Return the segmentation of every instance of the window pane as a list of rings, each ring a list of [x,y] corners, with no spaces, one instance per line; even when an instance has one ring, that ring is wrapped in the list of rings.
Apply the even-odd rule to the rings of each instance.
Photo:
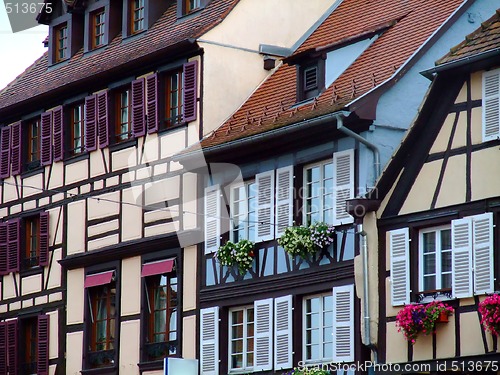
[[[436,265],[435,254],[427,254],[425,255],[424,256],[424,275],[433,274],[436,272]]]
[[[441,249],[444,250],[451,249],[451,229],[446,229],[448,230],[442,230],[441,233]]]
[[[428,233],[424,233],[423,236],[423,249],[424,253],[435,252],[436,250],[435,232],[432,232]]]
[[[435,276],[433,275],[431,276],[424,276],[424,290],[435,290],[436,288],[435,280]]]

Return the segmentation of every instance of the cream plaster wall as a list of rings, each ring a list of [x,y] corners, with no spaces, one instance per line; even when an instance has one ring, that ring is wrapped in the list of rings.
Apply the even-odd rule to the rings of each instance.
[[[192,229],[196,228],[197,224],[197,214],[196,216],[198,202],[197,197],[197,175],[193,173],[186,173],[181,177],[183,178],[182,187],[182,192],[183,222],[183,229],[185,230]]]
[[[166,158],[173,155],[182,150],[186,147],[186,132],[187,132],[186,128],[180,128],[176,130],[162,135],[161,135],[159,140],[161,148],[161,158]]]
[[[404,167],[400,172],[393,185],[389,191],[385,196],[382,201],[376,214],[378,220],[379,219],[380,219],[389,201],[390,200],[395,188],[397,185],[400,179],[403,172],[404,172]]]
[[[58,342],[58,328],[59,324],[58,317],[58,311],[56,310],[48,313],[49,319],[49,358],[58,358],[58,351],[59,347]]]
[[[67,305],[67,324],[76,324],[83,323],[84,319],[84,297],[85,293],[84,284],[84,269],[76,269],[72,270],[67,270],[67,291],[69,296],[71,296],[71,301]]]
[[[386,336],[387,340],[386,357],[386,363],[407,362],[408,358],[407,352],[408,344],[404,338],[403,334],[399,333],[396,327],[395,322],[389,322],[386,326]]]
[[[43,175],[40,173],[23,179],[22,183],[23,187],[23,197],[25,198],[36,194],[40,194],[42,191],[44,186],[43,185]]]
[[[67,350],[66,355],[66,375],[79,375],[82,368],[83,337],[83,332],[76,332],[72,333],[68,333],[66,337],[67,339],[67,348],[71,348],[71,350]]]
[[[7,184],[3,184],[3,203],[13,201],[19,199],[18,192],[13,178],[9,178],[7,182],[9,182]]]
[[[123,290],[121,301],[121,315],[123,316],[136,314],[140,314],[141,302],[141,257],[136,257],[130,258],[122,260],[121,284],[122,292]]]
[[[42,275],[40,274],[39,274],[31,276],[25,277],[22,278],[22,289],[21,293],[23,296],[34,293],[39,292],[42,290]]]
[[[472,200],[476,200],[493,197],[500,195],[500,173],[493,173],[500,160],[498,147],[492,147],[486,149],[480,150],[472,153],[471,164]]]
[[[460,352],[462,356],[472,355],[477,354],[484,354],[484,347],[482,338],[479,318],[476,311],[468,313],[460,313],[460,337],[465,339],[460,339]],[[491,348],[491,335],[489,338]]]
[[[432,359],[433,355],[433,343],[432,345],[433,339],[432,334],[428,335],[421,333],[416,340],[415,344],[413,346],[413,360],[416,361],[421,360]],[[404,336],[400,332],[399,335]]]
[[[120,220],[116,219],[114,220],[110,220],[103,223],[98,224],[94,225],[88,227],[88,235],[89,237],[110,231],[119,229],[119,221]]]
[[[458,155],[449,158],[446,167],[436,204],[436,208],[448,206],[465,202],[466,194],[466,155]]]
[[[453,149],[466,146],[467,142],[467,112],[463,111],[459,113],[459,117],[457,122],[457,126],[454,135],[452,143],[452,149]]]
[[[5,300],[16,297],[17,296],[16,291],[19,284],[19,274],[17,273],[11,273],[3,277],[3,291],[2,299]]]
[[[191,246],[184,248],[183,278],[183,311],[187,311],[196,309],[197,283],[196,273],[197,265],[197,246]]]
[[[455,101],[456,104],[461,103],[465,103],[467,100],[467,83],[464,83]]]
[[[46,174],[46,179],[48,180],[48,184],[46,181],[46,187],[47,185],[49,189],[52,189],[60,187],[64,184],[64,163],[62,162],[56,162],[58,163],[53,163],[50,171],[51,172]]]
[[[436,341],[436,358],[450,358],[455,356],[456,350],[455,320],[456,316],[454,315],[450,315],[448,323],[439,324],[437,328]]]
[[[482,76],[483,72],[482,71],[478,71],[471,74],[471,99],[474,100],[481,100],[482,98]]]
[[[138,370],[137,363],[140,363],[139,345],[137,345],[140,341],[140,320],[136,320],[132,321],[121,322],[119,357],[120,358],[119,365],[119,371],[120,375],[134,375],[138,374]]]
[[[411,189],[401,209],[399,214],[403,214],[416,212],[426,210],[430,208],[432,200],[436,187],[442,163],[442,160],[438,160],[424,164]]]
[[[139,163],[145,164],[144,163],[157,161],[159,158],[159,139],[158,134],[154,133],[155,134],[147,134],[144,145],[144,153],[142,153]],[[166,138],[170,138],[167,134]]]
[[[55,249],[53,252],[53,258],[52,265],[50,269],[50,273],[48,272],[45,273],[46,277],[44,281],[47,285],[48,289],[56,288],[61,286],[61,279],[62,271],[61,267],[58,262],[62,257],[62,249]],[[47,281],[47,276],[48,278],[48,284]]]
[[[117,244],[119,241],[119,236],[118,234],[114,234],[108,236],[88,241],[88,250],[90,251],[99,249],[113,245]]]
[[[49,242],[50,246],[55,245],[62,245],[63,223],[63,219],[64,215],[62,206],[48,210],[50,216],[49,219],[49,224],[50,228],[49,233]]]
[[[182,352],[182,357],[188,359],[196,359],[196,349],[197,345],[196,334],[196,316],[191,316],[183,318],[183,329]]]
[[[151,205],[159,202],[163,202],[179,198],[180,190],[180,176],[173,176],[171,177],[165,178],[157,181],[151,182],[145,184],[145,205]],[[173,213],[172,217],[173,216],[178,216],[178,213]]]
[[[174,221],[174,222],[167,223],[150,226],[145,228],[144,233],[145,237],[149,237],[177,231],[179,229],[179,225],[178,221]]]
[[[89,153],[90,157],[90,177],[94,177],[102,175],[108,171],[109,171],[109,147],[104,149]]]
[[[137,164],[137,158],[136,151],[135,147],[132,146],[122,150],[116,151],[111,154],[112,166],[112,170],[115,171],[129,168],[130,167],[135,167]]]
[[[401,308],[401,306],[399,306],[393,307],[392,304],[391,299],[390,278],[386,278],[385,286],[386,306],[386,316],[389,317],[395,317]]]
[[[122,208],[122,218],[121,229],[122,241],[126,241],[141,238],[142,234],[142,214],[142,208],[134,205],[143,200],[139,200],[142,193],[142,186],[135,186],[122,190],[122,196],[123,201]]]
[[[451,113],[447,115],[447,116],[431,148],[430,153],[442,152],[446,150],[451,134],[452,127],[456,117],[455,113]]]
[[[472,144],[474,145],[483,143],[482,138],[482,107],[477,107],[472,109],[471,118],[471,136]]]
[[[83,160],[78,162],[77,162],[66,165],[65,184],[71,184],[80,181],[82,181],[88,178],[88,160]]]
[[[73,202],[68,204],[68,222],[72,224],[70,225],[75,228],[86,228],[86,220],[85,222],[86,211],[85,200]],[[78,230],[74,231],[68,231],[67,251],[68,256],[69,255],[85,251],[85,230]]]
[[[120,203],[120,193],[118,191],[96,196],[92,199],[88,199],[88,219],[90,220],[99,218],[103,218],[108,216],[115,215],[119,213]]]

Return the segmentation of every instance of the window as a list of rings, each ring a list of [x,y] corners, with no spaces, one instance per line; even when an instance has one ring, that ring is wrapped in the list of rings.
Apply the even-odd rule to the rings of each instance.
[[[483,74],[482,104],[483,108],[483,119],[482,135],[483,141],[497,140],[500,136],[500,69],[496,69],[494,70],[488,71]]]
[[[116,286],[114,282],[110,280],[110,282],[105,284],[89,288],[90,312],[90,317],[89,321],[90,329],[90,338],[89,343],[88,364],[92,368],[114,365],[115,352],[116,322],[115,324],[116,314]]]
[[[306,362],[315,362],[331,360],[333,353],[333,297],[331,293],[306,298],[304,301],[303,312],[303,357]]]
[[[320,60],[300,66],[297,70],[297,101],[302,101],[311,99],[319,95],[325,87],[325,61],[321,58]]]
[[[255,181],[250,181],[238,186],[231,188],[231,241],[236,242],[245,239],[255,242],[256,234],[255,229],[257,220],[256,217],[256,202],[257,194]]]
[[[183,108],[183,75],[182,70],[172,72],[165,76],[165,117],[164,122],[167,127],[175,125],[182,122]]]
[[[187,14],[201,7],[201,0],[183,0],[184,4],[184,13]]]
[[[115,121],[115,138],[116,142],[126,140],[132,137],[131,116],[131,110],[130,89],[124,89],[117,92],[115,96],[115,112],[116,116]]]
[[[76,105],[71,108],[70,119],[71,136],[70,141],[71,142],[70,149],[70,154],[75,155],[84,152],[84,114],[85,108],[83,103],[81,103]]]
[[[100,9],[95,12],[91,14],[91,48],[94,49],[103,46],[105,43],[105,13],[104,9]]]
[[[130,4],[131,24],[130,26],[131,34],[134,34],[144,30],[144,12],[145,8],[144,3],[145,0],[130,0]]]
[[[421,231],[419,237],[419,272],[420,270],[419,287],[419,291],[432,291],[446,289],[451,289],[452,280],[451,278],[452,274],[451,233],[451,227],[443,227],[441,228],[434,228]]]
[[[24,256],[25,262],[25,267],[31,267],[39,265],[40,247],[40,221],[39,216],[36,216],[25,219],[25,252]]]
[[[40,119],[35,119],[28,122],[27,127],[28,141],[27,139],[28,151],[27,153],[28,157],[27,162],[31,165],[36,164],[37,167],[40,159]]]
[[[55,57],[55,61],[58,62],[65,60],[68,56],[68,30],[67,23],[63,23],[54,29],[55,35],[55,42],[56,46]]]
[[[145,361],[151,361],[163,358],[177,353],[178,334],[177,323],[177,301],[178,296],[177,279],[175,272],[167,274],[152,275],[146,278],[146,284],[147,292],[146,296],[147,310],[147,329],[145,349]]]
[[[254,306],[229,310],[229,370],[250,370],[253,368],[254,360]]]
[[[22,321],[22,338],[24,339],[20,341],[25,343],[24,348],[24,355],[22,358],[23,360],[21,365],[22,373],[28,374],[32,374],[36,373],[37,356],[38,340],[38,327],[37,320],[33,319],[27,319]]]
[[[334,153],[332,159],[304,167],[303,216],[303,222],[308,225],[317,222],[324,222],[335,225],[339,225],[348,224],[353,222],[353,217],[348,214],[346,210],[346,200],[354,197],[354,149]]]

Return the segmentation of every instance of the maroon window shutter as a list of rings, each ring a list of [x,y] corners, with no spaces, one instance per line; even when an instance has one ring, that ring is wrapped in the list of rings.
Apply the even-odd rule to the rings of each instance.
[[[0,138],[0,178],[6,178],[10,176],[10,171],[11,139],[10,135],[11,127],[6,126],[1,129]]]
[[[197,116],[197,72],[198,62],[195,61],[184,64],[183,69],[184,80],[183,97],[183,121],[188,122],[196,120]]]
[[[7,259],[7,272],[19,272],[20,242],[20,219],[15,219],[7,222],[7,236],[8,240]]]
[[[4,322],[0,322],[0,374],[7,374],[7,324]]]
[[[39,266],[48,266],[49,262],[49,212],[41,212],[40,215],[40,224],[39,228],[40,232],[40,237],[39,235],[40,241],[39,243],[40,247],[40,251]]]
[[[17,335],[17,319],[13,320],[7,322],[7,351],[8,363],[9,375],[18,375],[18,364]]]
[[[99,148],[103,148],[107,147],[109,143],[108,126],[108,92],[104,91],[97,95],[97,124],[99,144]]]
[[[37,370],[37,375],[48,375],[49,361],[49,315],[38,315],[38,347]]]
[[[145,135],[145,117],[144,94],[144,87],[145,83],[144,78],[142,78],[132,82],[132,129],[134,137],[137,137]]]
[[[85,98],[85,130],[84,134],[85,138],[85,147],[86,151],[92,151],[97,149],[96,138],[96,97],[97,96],[93,95]]]
[[[8,246],[7,223],[3,222],[5,223],[0,223],[0,275],[4,275],[8,273],[7,261],[8,247]]]
[[[156,73],[147,77],[147,129],[148,133],[155,133],[158,129],[158,78]]]
[[[64,138],[63,127],[64,129],[63,122],[63,110],[62,106],[58,106],[53,112],[53,134],[54,158],[54,162],[62,161],[64,157]]]
[[[21,122],[15,122],[11,127],[11,153],[10,157],[11,159],[11,163],[12,175],[17,175],[21,173]]]
[[[51,135],[52,131],[52,112],[44,112],[41,116],[41,129],[40,152],[41,166],[51,165],[52,161],[52,151],[51,149],[52,139]]]

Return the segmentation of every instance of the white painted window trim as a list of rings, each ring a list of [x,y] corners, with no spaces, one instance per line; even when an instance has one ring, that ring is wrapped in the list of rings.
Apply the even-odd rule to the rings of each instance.
[[[303,168],[303,182],[302,189],[303,187],[302,206],[302,215],[303,223],[306,224],[307,222],[307,214],[306,210],[307,204],[307,183],[308,185],[307,176],[307,171],[311,169],[316,167],[320,167],[320,183],[322,186],[324,179],[324,166],[328,164],[332,164],[332,170],[333,168],[333,159],[329,158],[321,161],[305,165]],[[324,208],[325,204],[323,191],[320,198],[320,206],[319,210],[321,214],[321,220],[326,222],[323,215],[324,213]],[[333,191],[332,200],[332,206],[334,205],[335,195],[333,184],[333,178],[332,181],[332,193]],[[327,223],[332,225],[333,223]]]
[[[249,190],[251,185],[254,184],[254,188],[256,188],[255,179],[250,180],[234,184],[230,186],[230,241],[235,242],[234,239],[235,232],[233,223],[234,217],[233,215],[234,213],[235,196],[234,191],[239,188],[244,187],[245,189],[245,198],[246,202],[245,209],[246,211],[242,217],[245,221],[245,233],[243,239],[247,239],[255,242],[256,238],[249,238],[249,227],[251,223],[254,226],[256,231],[256,221],[252,223],[249,222],[250,218],[251,206],[250,208],[249,203],[250,192]],[[256,217],[256,210],[257,206],[253,207],[253,211]],[[257,199],[257,191],[254,198]]]
[[[248,334],[247,336],[248,313],[248,309],[254,309],[254,320],[255,318],[255,312],[254,305],[248,305],[244,306],[240,306],[229,309],[228,316],[228,372],[232,374],[242,373],[253,372],[253,366],[246,366],[246,367],[231,369],[232,349],[232,344],[231,346],[232,339],[232,312],[239,311],[243,311],[243,363],[246,364],[248,363],[247,355],[248,350],[247,346],[247,342]],[[255,343],[255,319],[254,322],[254,334],[253,338]],[[254,359],[255,362],[255,351],[253,347]]]

